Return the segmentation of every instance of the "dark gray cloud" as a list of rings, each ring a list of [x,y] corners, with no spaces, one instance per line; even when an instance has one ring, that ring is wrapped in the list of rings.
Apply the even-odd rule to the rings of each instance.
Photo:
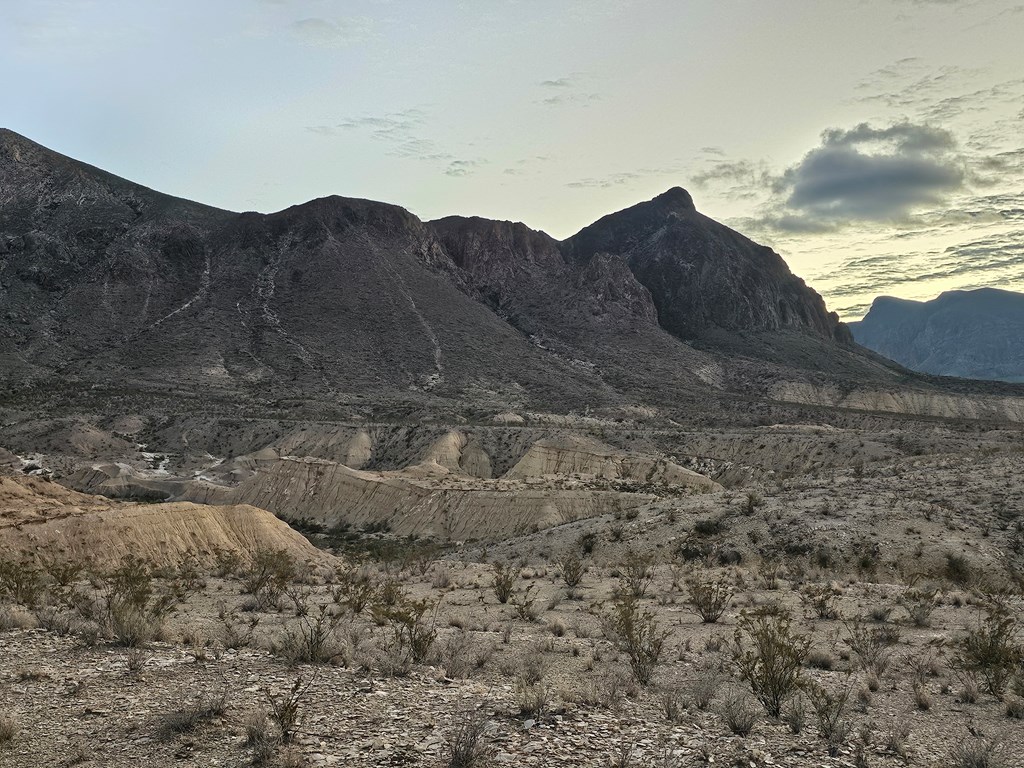
[[[812,150],[797,164],[772,181],[772,191],[779,208],[775,214],[775,227],[792,232],[827,231],[854,221],[898,221],[904,219],[919,206],[939,204],[951,194],[963,188],[966,174],[962,158],[955,152],[956,142],[951,133],[939,128],[905,122],[879,128],[863,123],[849,130],[831,129],[823,132],[821,145]]]

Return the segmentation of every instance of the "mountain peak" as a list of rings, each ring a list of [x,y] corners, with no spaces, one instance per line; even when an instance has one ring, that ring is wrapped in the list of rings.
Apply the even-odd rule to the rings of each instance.
[[[658,204],[670,210],[687,211],[696,211],[692,197],[688,191],[678,186],[674,186],[654,198],[648,202]]]

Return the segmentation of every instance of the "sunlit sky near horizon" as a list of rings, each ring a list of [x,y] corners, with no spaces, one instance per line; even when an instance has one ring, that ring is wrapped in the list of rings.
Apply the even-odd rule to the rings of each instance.
[[[847,321],[860,317],[876,294],[928,299],[947,289],[991,286],[1024,291],[1024,3],[1014,0],[496,0],[413,2],[379,0],[0,0],[0,67],[5,74],[0,124],[49,147],[155,189],[232,210],[272,211],[331,193],[401,204],[425,220],[455,214],[519,220],[562,239],[598,218],[679,185],[691,191],[699,210],[776,249]]]

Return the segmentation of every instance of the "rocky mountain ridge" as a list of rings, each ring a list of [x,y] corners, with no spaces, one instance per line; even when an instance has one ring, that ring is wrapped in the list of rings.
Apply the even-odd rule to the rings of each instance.
[[[655,407],[708,415],[797,391],[796,404],[844,404],[852,391],[867,391],[871,403],[896,388],[949,396],[952,387],[915,376],[854,345],[848,331],[776,253],[697,213],[690,194],[679,188],[599,220],[561,243],[522,224],[456,216],[425,223],[399,206],[339,197],[318,199],[271,214],[227,212],[160,194],[53,152],[9,131],[0,131],[0,369],[9,402],[26,405],[58,397],[75,409],[86,399],[102,410],[119,398],[190,402],[202,407],[291,410],[304,406],[342,418],[391,418],[432,413],[463,419],[527,410],[560,413]],[[959,386],[968,395],[1018,397],[1017,388]],[[1002,414],[1007,408],[998,404],[955,411]]]
[[[857,342],[913,370],[937,375],[1016,382],[1024,382],[1024,294],[991,288],[945,292],[935,299],[921,302],[884,296],[876,298],[863,321],[849,324]]]

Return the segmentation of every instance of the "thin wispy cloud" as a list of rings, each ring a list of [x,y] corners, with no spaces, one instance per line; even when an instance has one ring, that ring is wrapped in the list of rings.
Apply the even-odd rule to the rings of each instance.
[[[290,29],[295,38],[305,45],[327,48],[346,46],[355,43],[364,42],[373,36],[373,21],[363,17],[355,17],[336,19],[329,19],[317,17],[298,19],[290,25]]]
[[[585,107],[602,100],[603,96],[591,86],[586,85],[590,78],[580,73],[572,75],[543,80],[538,85],[545,95],[537,102],[543,105],[552,107],[561,106],[581,106]]]

